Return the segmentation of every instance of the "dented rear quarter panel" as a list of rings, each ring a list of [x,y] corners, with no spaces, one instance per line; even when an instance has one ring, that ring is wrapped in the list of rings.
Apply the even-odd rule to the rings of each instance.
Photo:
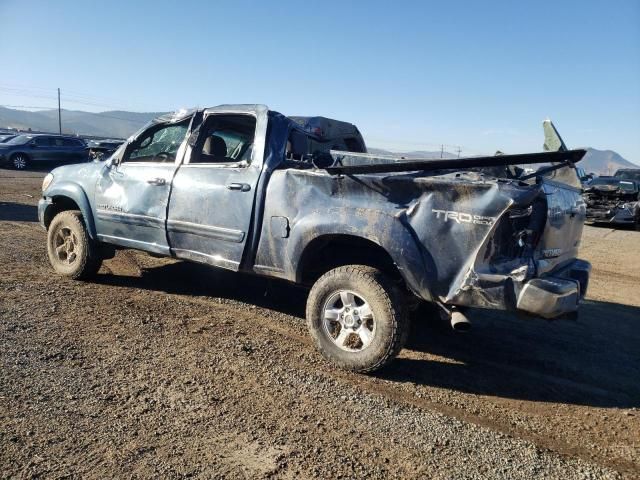
[[[345,176],[332,176],[321,170],[299,170],[288,168],[274,171],[267,188],[264,218],[254,270],[299,282],[305,249],[315,238],[340,234],[364,238],[378,244],[389,253],[411,291],[426,300],[439,300],[446,303],[496,308],[507,308],[516,301],[504,297],[505,284],[522,281],[536,273],[533,257],[495,259],[496,242],[511,242],[513,238],[493,238],[497,224],[509,208],[530,204],[537,198],[545,198],[541,185],[523,185],[513,181],[488,180],[475,173],[424,176],[416,173]],[[287,239],[283,238],[281,225],[271,218],[288,218],[290,231]],[[487,280],[496,282],[493,292]]]

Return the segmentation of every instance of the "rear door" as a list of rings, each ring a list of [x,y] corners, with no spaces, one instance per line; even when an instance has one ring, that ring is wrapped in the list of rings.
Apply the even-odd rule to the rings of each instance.
[[[55,154],[53,150],[54,148],[52,144],[52,137],[46,136],[36,136],[31,140],[30,145],[31,149],[30,150],[31,158],[35,161],[52,161],[56,159]]]
[[[78,163],[86,161],[88,158],[83,142],[81,140],[73,138],[64,138],[63,141],[63,161],[71,163]]]
[[[71,163],[67,155],[66,155],[68,147],[65,147],[63,137],[51,137],[51,157],[55,162],[64,163]]]
[[[268,114],[265,106],[245,109],[231,110],[220,108],[206,110],[199,131],[190,138],[185,160],[175,175],[169,204],[167,229],[170,247],[175,256],[197,261],[232,270],[239,270],[251,224],[253,206],[259,178],[262,170]]]
[[[146,129],[128,144],[121,157],[112,163],[106,164],[96,185],[96,226],[98,237],[107,242],[167,255],[170,253],[166,235],[166,214],[172,180],[185,148],[190,118],[179,121],[155,124]]]

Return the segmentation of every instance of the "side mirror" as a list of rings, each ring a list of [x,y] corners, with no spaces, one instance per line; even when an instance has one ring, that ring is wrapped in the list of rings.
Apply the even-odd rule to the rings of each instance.
[[[30,144],[30,148],[37,148],[37,145],[34,143],[30,143],[29,146]]]
[[[106,168],[110,169],[115,167],[116,165],[117,167],[117,159],[110,157],[105,162],[105,164]],[[98,159],[97,161],[99,162],[100,160]]]

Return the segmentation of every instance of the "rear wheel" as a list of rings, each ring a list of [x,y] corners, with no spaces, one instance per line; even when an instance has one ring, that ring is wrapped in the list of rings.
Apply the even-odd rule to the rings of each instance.
[[[306,312],[308,328],[320,352],[329,360],[343,369],[360,372],[371,372],[381,368],[390,362],[400,351],[406,341],[409,329],[409,322],[404,307],[403,297],[399,289],[378,269],[361,265],[350,265],[333,269],[324,275],[313,285],[308,298]]]
[[[30,159],[26,154],[22,153],[15,153],[11,158],[11,164],[14,169],[18,170],[22,170],[27,169],[30,163]]]
[[[89,237],[79,211],[64,211],[57,214],[52,221],[48,229],[47,248],[49,260],[54,269],[59,274],[74,279],[83,279],[91,277],[99,270],[102,262],[96,247]]]

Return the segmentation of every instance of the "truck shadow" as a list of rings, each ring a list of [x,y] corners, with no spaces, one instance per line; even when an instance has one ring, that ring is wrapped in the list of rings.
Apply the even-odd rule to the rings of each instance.
[[[502,312],[476,310],[469,313],[474,326],[470,333],[462,334],[454,332],[441,321],[419,317],[414,320],[407,352],[376,375],[387,381],[433,386],[467,393],[533,401],[552,402],[612,408],[640,407],[640,328],[640,308],[606,302],[588,301],[582,304],[579,321],[551,321],[524,319]],[[303,319],[307,294],[306,290],[286,282],[217,270],[201,265],[180,262],[142,270],[141,277],[117,275],[98,275],[97,282],[110,285],[146,289],[181,295],[231,299]]]
[[[178,262],[156,267],[143,269],[140,277],[108,274],[97,276],[95,280],[98,283],[167,292],[173,294],[198,297],[221,298],[243,302],[298,317],[304,317],[307,290],[303,288],[282,280],[264,278],[252,275],[236,273],[188,262]]]
[[[587,226],[602,229],[618,230],[625,231],[636,231],[635,225],[631,224],[614,224],[603,222],[596,222],[594,223],[587,224]]]
[[[37,210],[36,206],[10,202],[0,202],[0,221],[15,221],[36,222],[38,221]]]
[[[640,346],[640,308],[607,302],[587,301],[581,306],[580,317],[577,321],[561,320],[522,319],[504,312],[478,311],[470,312],[474,326],[471,332],[460,335],[442,322],[414,322],[411,339],[407,348],[414,351],[399,359],[378,375],[387,380],[429,385],[475,394],[533,401],[564,403],[612,408],[630,408],[640,406],[640,357],[638,353]]]

